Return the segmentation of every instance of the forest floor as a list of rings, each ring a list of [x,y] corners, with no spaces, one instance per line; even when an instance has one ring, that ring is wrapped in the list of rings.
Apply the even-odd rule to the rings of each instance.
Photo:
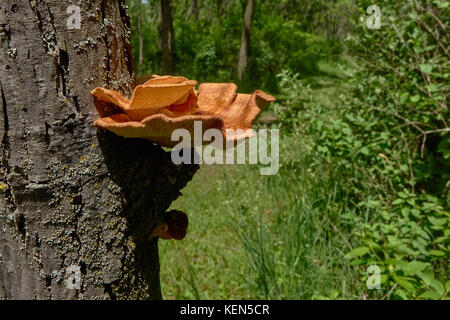
[[[340,216],[346,204],[336,205],[333,199],[336,184],[340,182],[338,173],[330,167],[312,167],[310,163],[318,158],[311,149],[312,140],[299,132],[280,136],[280,167],[277,175],[269,176],[260,175],[259,165],[202,165],[194,178],[183,191],[183,195],[172,204],[171,209],[180,209],[188,214],[190,221],[187,237],[181,241],[160,241],[161,275],[163,298],[168,299],[273,299],[360,298],[361,287],[359,271],[343,258],[351,246],[349,240],[353,236],[345,231],[349,229],[341,225]],[[321,65],[322,74],[307,79],[311,86],[312,104],[321,105],[331,117],[334,109],[339,107],[340,98],[347,90],[345,78],[348,74],[343,75],[338,63]]]

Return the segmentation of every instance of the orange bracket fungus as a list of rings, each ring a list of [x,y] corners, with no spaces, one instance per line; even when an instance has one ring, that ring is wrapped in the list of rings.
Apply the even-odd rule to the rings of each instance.
[[[95,127],[108,130],[120,136],[127,138],[141,138],[149,140],[165,147],[175,147],[179,141],[172,141],[172,133],[178,129],[184,129],[195,137],[195,123],[201,122],[201,136],[209,129],[216,129],[220,131],[225,141],[236,141],[253,136],[252,124],[254,120],[268,103],[275,101],[274,97],[260,90],[256,90],[251,94],[236,94],[237,86],[232,83],[202,83],[196,91],[197,82],[180,76],[162,76],[154,75],[146,78],[144,83],[136,86],[129,100],[117,91],[101,88],[96,88],[91,92],[94,98],[94,103],[100,117],[94,123]],[[180,240],[185,237],[188,225],[188,217],[184,212],[174,210],[159,216],[155,226],[149,238],[173,239]]]
[[[202,121],[202,134],[207,130],[213,128],[220,130],[225,140],[238,140],[251,137],[252,133],[251,129],[253,121],[267,104],[276,99],[260,90],[256,90],[251,94],[236,94],[237,86],[232,83],[202,83],[196,91],[197,82],[180,76],[161,76],[153,75],[148,81],[135,87],[131,99],[125,97],[116,91],[103,88],[97,88],[92,91],[95,105],[100,117],[93,123],[97,128],[106,129],[120,136],[128,138],[144,138],[155,142],[164,147],[174,147],[178,141],[172,141],[171,137],[174,130],[182,128],[187,130],[194,136],[194,121]],[[240,134],[234,132],[240,129],[242,130]]]

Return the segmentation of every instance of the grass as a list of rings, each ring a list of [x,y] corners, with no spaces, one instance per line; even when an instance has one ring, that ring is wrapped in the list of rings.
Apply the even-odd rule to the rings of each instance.
[[[190,223],[186,238],[181,241],[160,241],[161,272],[164,299],[305,299],[328,298],[360,298],[363,291],[359,271],[343,257],[351,249],[352,226],[341,217],[350,214],[352,209],[339,185],[345,181],[345,174],[337,167],[322,165],[320,159],[311,150],[312,140],[298,132],[287,135],[280,134],[280,168],[278,174],[273,176],[260,176],[258,165],[203,165],[194,178],[183,191],[184,196],[173,203],[172,208],[185,211],[189,215]],[[314,79],[313,94],[314,98],[312,102],[322,104],[324,108],[335,108],[337,96],[342,93],[340,77],[322,77]]]

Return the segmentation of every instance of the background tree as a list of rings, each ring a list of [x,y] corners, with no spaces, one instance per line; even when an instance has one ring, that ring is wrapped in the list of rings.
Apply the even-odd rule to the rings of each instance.
[[[175,73],[174,45],[174,37],[172,17],[172,5],[171,0],[160,0],[158,7],[158,20],[159,42],[159,49],[161,53],[162,57],[161,68],[162,74],[166,75]]]
[[[223,0],[217,0],[217,16],[220,18],[222,16],[223,10]]]
[[[187,22],[189,18],[192,14],[194,16],[194,20],[197,21],[198,21],[199,17],[199,11],[198,0],[192,0],[190,6],[187,5],[185,6],[190,8],[187,10],[186,11],[185,17]],[[188,3],[189,1],[185,2]]]
[[[143,45],[144,47],[143,38],[143,30],[142,23],[143,25],[142,10],[142,3],[138,3],[140,4],[139,7],[140,7],[138,12],[140,13],[137,17],[138,30],[139,44],[139,54],[138,59],[139,67],[142,67],[143,61]]]
[[[250,37],[251,27],[254,11],[254,7],[255,3],[254,0],[247,0],[244,13],[243,26],[241,39],[241,43],[239,57],[238,65],[237,69],[238,79],[242,81],[243,74],[248,62],[248,58],[250,43]]]
[[[81,3],[81,29],[67,29],[67,3],[56,0],[22,2],[3,0],[0,5],[0,213],[0,299],[161,299],[157,239],[147,239],[158,218],[180,194],[179,190],[189,181],[196,170],[196,166],[176,166],[172,164],[169,153],[148,141],[122,138],[93,128],[91,123],[98,117],[89,91],[96,87],[102,86],[129,94],[133,86],[134,70],[128,31],[129,19],[123,0],[95,0]],[[80,288],[69,289],[66,281],[78,272],[80,276]]]

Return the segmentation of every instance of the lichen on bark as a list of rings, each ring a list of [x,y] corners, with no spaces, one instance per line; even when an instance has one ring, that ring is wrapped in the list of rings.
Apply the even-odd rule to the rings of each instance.
[[[93,0],[74,3],[81,6],[82,19],[81,30],[67,29],[67,3],[57,0],[23,1],[3,0],[0,4],[0,285],[0,299],[161,299],[157,239],[147,240],[159,215],[164,213],[196,171],[199,166],[173,165],[168,152],[148,141],[135,139],[126,139],[93,128],[92,123],[97,116],[90,93],[94,87],[108,87],[129,95],[134,82],[134,75],[129,36],[129,20],[123,0]],[[80,288],[71,289],[66,283],[73,267],[80,271]]]

